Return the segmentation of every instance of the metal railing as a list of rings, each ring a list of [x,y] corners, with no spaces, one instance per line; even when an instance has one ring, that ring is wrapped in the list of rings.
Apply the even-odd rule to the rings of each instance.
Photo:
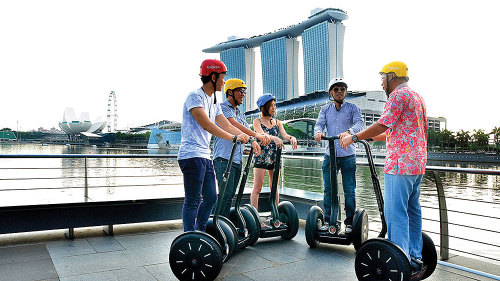
[[[158,186],[167,185],[171,185],[160,180],[154,183],[150,183],[145,185],[137,184],[121,184],[109,186],[90,185],[89,180],[107,179],[111,178],[115,179],[124,178],[161,178],[181,175],[180,170],[174,174],[170,173],[165,174],[161,172],[149,174],[139,174],[135,173],[122,175],[116,175],[92,176],[91,171],[106,169],[112,169],[119,170],[124,169],[131,170],[138,169],[142,170],[147,169],[150,171],[154,169],[158,170],[158,167],[154,167],[146,165],[139,166],[135,165],[119,166],[114,165],[108,166],[91,166],[89,162],[99,159],[147,159],[154,160],[177,159],[177,154],[35,154],[4,154],[0,156],[0,160],[11,159],[72,159],[79,162],[72,162],[70,167],[65,167],[60,166],[52,167],[42,167],[38,166],[34,167],[19,166],[15,167],[4,167],[0,166],[0,173],[5,172],[22,171],[26,174],[36,171],[40,171],[45,172],[57,170],[70,170],[77,175],[64,176],[60,177],[47,177],[43,176],[37,177],[0,177],[0,183],[4,183],[0,188],[0,197],[3,191],[24,191],[47,190],[60,190],[83,189],[84,192],[82,200],[85,201],[89,199],[89,190],[94,188],[109,187],[117,188],[124,187]],[[83,180],[82,184],[67,186],[56,187],[45,185],[38,187],[25,187],[18,184],[13,187],[5,186],[5,182],[10,182],[33,181],[35,180],[43,181],[66,180],[70,180],[74,181]],[[178,170],[177,164],[173,163],[170,167]]]
[[[88,184],[90,180],[115,178],[162,178],[182,175],[175,160],[176,155],[122,154],[82,154],[38,155],[16,154],[14,155],[0,155],[0,162],[9,159],[80,159],[79,165],[72,163],[70,167],[65,166],[51,167],[40,166],[30,167],[20,165],[16,167],[11,166],[7,167],[0,165],[0,175],[7,175],[16,170],[24,175],[37,170],[45,171],[54,170],[76,170],[81,171],[76,175],[70,175],[59,177],[32,177],[0,176],[0,197],[4,191],[22,191],[56,189],[84,189],[84,197],[88,198],[91,188],[106,187],[106,185],[96,186]],[[422,218],[433,223],[439,223],[439,231],[425,230],[439,236],[440,259],[448,260],[450,250],[488,259],[496,262],[500,262],[499,258],[482,254],[472,253],[459,248],[450,248],[450,238],[457,239],[486,246],[498,252],[500,247],[495,241],[500,241],[500,231],[490,228],[500,222],[500,216],[498,212],[485,215],[466,209],[449,209],[446,199],[463,201],[465,205],[472,203],[488,206],[492,205],[493,209],[500,210],[500,202],[467,198],[458,196],[447,196],[446,192],[447,186],[443,184],[442,173],[472,174],[494,176],[497,183],[500,175],[500,170],[460,168],[455,168],[427,166],[427,177],[432,178],[437,192],[434,196],[439,206],[421,206],[423,208],[439,212],[439,218]],[[172,168],[174,172],[165,173],[165,169],[152,167],[150,162],[146,165],[125,165],[97,166],[92,166],[89,162],[94,159],[140,159],[163,160],[171,159],[171,163],[167,167]],[[281,186],[293,187],[294,177],[302,182],[302,189],[308,189],[308,183],[315,179],[321,181],[321,167],[299,167],[305,171],[309,170],[316,173],[316,175],[304,176],[305,175],[296,176],[289,173],[297,166],[288,166],[284,163],[281,181]],[[62,179],[83,179],[83,185],[55,187],[44,186],[33,188],[19,186],[13,187],[6,187],[4,183],[9,182],[23,182],[35,180],[59,180]],[[458,233],[449,233],[450,226],[487,232],[499,238],[491,238],[486,241],[480,241],[462,236]],[[465,216],[477,217],[491,221],[482,227],[472,227],[466,224],[449,220],[449,213]],[[91,172],[97,169],[115,169],[119,170],[126,169],[138,169],[143,171],[119,175],[101,175],[93,176]],[[159,179],[158,183],[138,184],[121,184],[113,185],[112,188],[170,185]],[[319,157],[311,157],[289,156],[283,158],[296,159],[314,159],[319,162]],[[465,186],[460,188],[490,191],[490,188],[486,188]],[[154,173],[145,173],[144,169],[157,169]],[[357,163],[361,166],[367,166],[367,163]],[[381,163],[376,167],[384,167]],[[494,190],[500,194],[500,189]]]
[[[500,238],[500,230],[491,229],[489,226],[496,226],[500,221],[500,212],[493,213],[489,215],[474,213],[474,210],[450,209],[447,204],[447,200],[459,200],[464,202],[464,207],[469,202],[485,205],[491,205],[493,210],[500,210],[500,199],[496,202],[446,195],[446,189],[451,187],[448,187],[443,184],[442,173],[470,174],[491,176],[496,177],[497,189],[468,186],[460,187],[475,190],[492,191],[497,192],[497,197],[500,198],[500,170],[465,168],[442,167],[436,166],[427,166],[426,171],[426,177],[434,182],[436,194],[426,194],[426,196],[434,196],[439,206],[422,205],[422,208],[437,211],[439,215],[439,220],[435,218],[423,217],[423,220],[436,223],[439,223],[439,232],[427,229],[426,232],[439,235],[439,251],[441,260],[448,260],[450,256],[449,252],[450,250],[461,253],[467,254],[496,262],[500,262],[500,257],[494,257],[483,254],[474,253],[455,247],[450,247],[450,238],[491,247],[492,247],[492,252],[500,250],[500,246],[497,242]],[[318,189],[317,183],[307,184],[316,178],[321,177],[321,167],[300,167],[301,170],[305,170],[308,175],[295,175],[287,173],[287,170],[297,170],[298,166],[288,166],[284,160],[281,186],[294,186],[293,181],[302,180],[306,189]],[[464,215],[489,220],[491,223],[481,227],[473,226],[449,220],[449,213],[460,215]],[[449,226],[463,228],[465,234],[473,230],[482,231],[496,235],[497,238],[489,237],[488,241],[482,241],[461,236],[461,233],[450,233]],[[315,160],[319,162],[322,157],[292,156],[285,155],[284,157],[291,159],[302,159]],[[368,166],[368,163],[360,162],[363,158],[358,158],[358,166]],[[384,164],[377,163],[376,167],[384,167]],[[379,179],[383,177],[382,171],[379,171]],[[379,213],[373,205],[373,213]],[[339,193],[343,195],[342,189],[339,185]],[[371,231],[378,233],[379,230],[371,229]],[[372,192],[369,196],[375,196]],[[425,195],[421,194],[421,198]]]

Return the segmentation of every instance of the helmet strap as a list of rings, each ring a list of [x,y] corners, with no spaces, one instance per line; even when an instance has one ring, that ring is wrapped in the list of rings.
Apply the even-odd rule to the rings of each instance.
[[[390,82],[394,79],[393,77],[390,81],[389,78],[389,73],[385,73],[386,77],[386,90],[385,90],[387,98],[389,98],[390,92],[391,92],[389,88]]]
[[[236,100],[234,95],[234,89],[231,90],[233,93],[231,94],[226,93],[226,97],[227,96],[233,97],[232,98],[236,106],[241,105],[239,104],[238,104],[237,100]]]
[[[213,85],[214,91],[214,104],[218,103],[217,102],[216,97],[216,84],[218,80],[219,75],[220,74],[216,72],[214,73],[215,75],[215,81],[211,80]]]

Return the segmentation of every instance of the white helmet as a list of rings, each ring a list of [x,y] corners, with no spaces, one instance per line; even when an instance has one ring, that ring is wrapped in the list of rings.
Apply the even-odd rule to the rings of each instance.
[[[348,87],[344,80],[341,78],[335,78],[330,81],[328,86],[327,91],[328,93],[331,89],[333,85],[334,86],[336,84],[342,84],[342,86],[343,86],[347,89]]]

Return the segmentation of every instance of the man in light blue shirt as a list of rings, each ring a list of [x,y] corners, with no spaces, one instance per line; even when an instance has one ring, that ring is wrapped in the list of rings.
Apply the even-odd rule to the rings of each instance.
[[[327,136],[343,136],[348,133],[355,134],[363,130],[364,125],[360,110],[356,105],[344,101],[346,96],[347,88],[347,84],[340,78],[335,78],[330,81],[328,89],[329,97],[333,102],[323,106],[320,112],[314,129],[316,141],[321,142],[321,137],[325,136],[323,132],[326,126],[327,132]],[[335,147],[337,172],[341,170],[345,201],[345,205],[346,219],[344,220],[345,226],[345,233],[349,235],[352,231],[352,222],[356,207],[355,192],[356,183],[355,178],[356,166],[355,147],[353,143],[346,150],[340,146],[339,140],[335,140]],[[338,212],[338,190],[332,190],[330,183],[330,164],[329,145],[327,141],[326,152],[322,166],[324,189],[325,224],[321,228],[327,230],[330,224],[335,225],[338,229],[340,226],[337,220]]]
[[[226,100],[220,105],[223,115],[227,118],[230,123],[244,133],[250,136],[255,137],[263,143],[267,145],[270,141],[269,137],[263,134],[259,134],[251,130],[246,120],[244,115],[237,106],[241,105],[246,94],[246,84],[240,79],[233,78],[226,81],[224,89],[226,96]],[[241,174],[242,167],[243,145],[239,144],[236,149],[231,167],[231,171],[223,197],[217,200],[222,200],[221,213],[222,216],[229,217],[232,199],[236,192]],[[232,146],[231,142],[218,137],[215,138],[213,159],[216,176],[220,190],[223,179],[223,175],[228,165],[228,161],[230,157]],[[252,145],[257,156],[260,154],[260,146],[256,141],[252,141]]]
[[[235,142],[240,141],[245,143],[249,140],[249,136],[243,133],[229,122],[223,115],[219,105],[216,101],[216,92],[222,89],[227,68],[220,60],[206,60],[201,63],[200,72],[202,87],[190,93],[187,97],[183,107],[183,117],[181,129],[181,145],[179,149],[178,162],[183,174],[185,197],[182,213],[184,231],[204,231],[212,209],[216,202],[217,198],[214,169],[210,154],[210,141],[212,134],[218,137]],[[218,127],[214,122],[218,123]]]

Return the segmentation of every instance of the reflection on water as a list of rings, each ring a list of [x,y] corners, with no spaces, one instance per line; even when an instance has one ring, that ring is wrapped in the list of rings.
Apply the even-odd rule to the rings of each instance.
[[[57,158],[45,159],[37,158],[35,159],[0,159],[0,178],[1,182],[0,205],[4,206],[38,204],[112,200],[150,198],[164,198],[183,194],[183,189],[178,186],[183,183],[176,159],[168,158],[130,158],[126,159],[106,158],[87,158],[87,178],[85,178],[85,158]],[[147,150],[106,149],[91,147],[56,145],[43,146],[38,144],[0,144],[0,153],[5,154],[148,154]]]
[[[444,188],[448,212],[450,240],[450,248],[461,251],[494,258],[494,263],[500,264],[500,248],[496,242],[493,246],[491,241],[500,241],[500,177],[496,176],[461,173],[439,172]],[[323,191],[321,164],[321,160],[284,159],[284,186],[319,192]],[[423,229],[429,234],[438,246],[440,241],[438,235],[440,231],[438,197],[433,172],[429,172],[424,175],[421,186],[421,195],[420,199],[422,207]],[[380,219],[369,168],[365,166],[358,166],[356,176],[357,187],[356,189],[357,207],[367,210],[370,222],[371,236],[376,236],[381,227]],[[498,170],[500,165],[479,163],[454,163],[436,162],[428,165],[445,164],[449,167],[473,168]],[[383,167],[376,167],[382,190],[384,186]],[[339,192],[343,194],[341,185],[342,179],[339,175]],[[460,239],[456,237],[464,238],[469,240]],[[363,159],[358,159],[363,163]],[[471,241],[481,241],[477,243]]]
[[[182,176],[175,158],[139,158],[119,159],[107,158],[87,160],[87,184],[85,180],[85,160],[69,158],[53,159],[0,159],[0,206],[54,203],[149,198],[161,198],[173,196],[183,196]],[[449,230],[451,235],[484,242],[500,241],[500,225],[495,217],[500,217],[500,177],[494,176],[459,173],[440,172],[446,196],[450,226]],[[323,188],[320,156],[316,159],[295,159],[285,158],[283,162],[284,172],[280,186],[322,193]],[[126,154],[169,153],[164,151],[132,150],[56,145],[43,146],[38,144],[8,144],[0,143],[0,154]],[[439,245],[439,215],[437,194],[433,175],[430,171],[422,179],[421,200],[424,230],[428,231],[435,243]],[[356,185],[357,206],[367,211],[370,221],[371,237],[380,229],[380,219],[374,195],[369,167],[357,166]],[[451,237],[450,248],[496,258],[500,262],[500,248]],[[499,169],[500,165],[480,163],[429,161],[428,165],[437,166],[489,169]],[[384,185],[383,168],[377,167],[377,171],[382,189]],[[246,186],[250,188],[254,185],[252,168]],[[88,194],[84,193],[86,183],[88,187]],[[341,191],[341,177],[339,177],[339,190]],[[267,175],[264,186],[269,185]],[[360,157],[358,161],[363,162],[367,160]]]

